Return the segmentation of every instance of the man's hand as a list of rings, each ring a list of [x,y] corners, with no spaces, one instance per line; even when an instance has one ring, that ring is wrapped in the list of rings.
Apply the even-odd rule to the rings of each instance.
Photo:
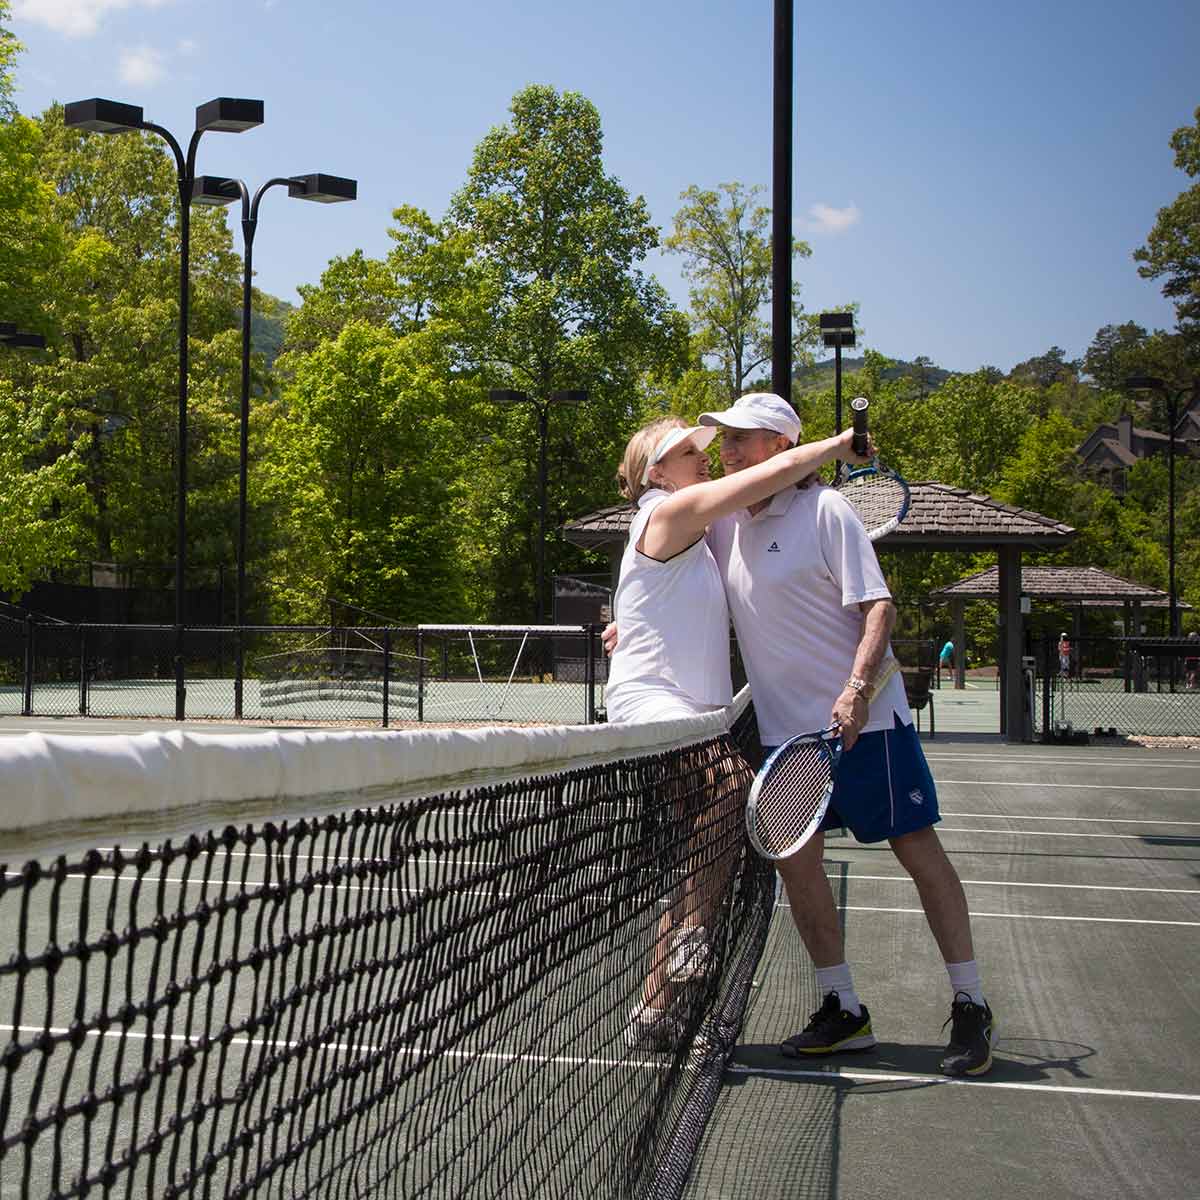
[[[606,654],[611,657],[616,647],[618,639],[618,630],[615,622],[610,622],[601,633],[601,641]]]
[[[867,720],[868,708],[867,701],[855,689],[846,687],[833,705],[830,722],[840,726],[844,751],[849,751],[853,746]]]

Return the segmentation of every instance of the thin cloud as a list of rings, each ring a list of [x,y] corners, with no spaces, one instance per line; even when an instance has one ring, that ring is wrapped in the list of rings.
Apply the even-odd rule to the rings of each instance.
[[[12,11],[14,18],[42,25],[56,32],[73,37],[89,37],[96,33],[103,18],[111,12],[138,7],[161,8],[172,0],[15,0]]]
[[[118,70],[119,77],[125,83],[136,86],[151,86],[160,82],[166,76],[165,59],[161,52],[144,44],[121,52]]]
[[[818,203],[812,205],[809,210],[810,221],[808,227],[810,232],[826,234],[839,234],[860,222],[861,211],[852,203],[846,208],[838,208]]]

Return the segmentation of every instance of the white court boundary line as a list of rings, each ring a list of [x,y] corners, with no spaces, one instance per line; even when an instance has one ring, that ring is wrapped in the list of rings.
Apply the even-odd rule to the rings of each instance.
[[[1092,825],[1099,824],[1169,825],[1180,826],[1200,826],[1200,821],[1179,821],[1171,820],[1122,818],[1098,816],[1091,817],[1069,816],[1054,816],[1022,814],[955,812],[941,810],[941,816],[959,819],[999,819],[1017,821],[1070,821]]]
[[[1124,885],[1093,885],[1000,880],[959,879],[963,885],[1026,888],[1038,888],[1091,891],[1132,892],[1140,893],[1200,895],[1200,888],[1155,888]],[[830,877],[838,879],[872,881],[898,882],[914,884],[909,875],[870,875],[853,873],[843,876],[837,873]]]
[[[1200,756],[1197,761],[1185,762],[1162,761],[1162,756],[1145,750],[1138,752],[1138,758],[1132,753],[1127,757],[1116,757],[1117,751],[1105,751],[1105,757],[1075,758],[1012,757],[992,754],[967,755],[951,752],[941,753],[930,749],[923,742],[922,747],[929,762],[954,762],[1016,764],[1044,767],[1048,766],[1124,768],[1142,770],[1147,768],[1196,771],[1200,770]]]
[[[419,1048],[401,1051],[405,1057],[428,1057],[431,1062],[441,1059],[483,1060],[610,1068],[623,1066],[661,1070],[669,1060],[662,1058],[604,1058],[560,1055],[554,1056],[466,1050],[460,1051],[441,1050],[435,1053]],[[197,1049],[198,1054],[218,1052],[222,1045],[253,1048],[265,1047],[273,1051],[298,1049],[305,1046],[305,1042],[276,1039],[259,1039],[237,1036],[224,1043],[214,1036],[207,1051]],[[194,1046],[198,1039],[184,1034],[145,1033],[133,1031],[111,1031],[87,1030],[86,1039],[121,1039],[157,1042],[181,1043],[190,1041]],[[312,1051],[361,1055],[375,1053],[386,1048],[370,1044],[336,1042],[307,1047]],[[56,1036],[68,1035],[70,1030],[64,1027],[20,1026],[0,1024],[0,1033],[50,1034]]]
[[[1037,1092],[1070,1095],[1082,1095],[1121,1099],[1147,1099],[1200,1103],[1200,1094],[1165,1092],[1033,1083],[997,1080],[951,1078],[941,1075],[879,1071],[835,1069],[820,1070],[758,1067],[731,1062],[727,1072],[743,1075],[782,1078],[806,1078],[832,1082],[847,1081],[867,1083],[921,1083]]]
[[[1018,921],[1044,921],[1073,922],[1095,924],[1111,924],[1200,928],[1200,920],[1192,921],[1067,915],[1063,914],[1030,914],[968,910],[970,919],[994,918]],[[861,906],[857,905],[838,905],[838,912],[853,912],[926,916],[923,908]],[[777,901],[775,908],[790,908],[786,901]]]
[[[1175,785],[1147,785],[1071,783],[1058,783],[1039,780],[1033,781],[943,779],[935,777],[935,782],[938,786],[947,785],[961,785],[979,787],[1011,787],[1034,788],[1042,790],[1070,789],[1101,790],[1112,792],[1182,792],[1192,794],[1200,794],[1200,787],[1187,787]]]
[[[1089,833],[1066,830],[1033,830],[957,827],[940,824],[936,826],[939,833],[947,832],[1013,836],[1014,837],[1039,837],[1105,839],[1114,840],[1130,840],[1145,836],[1154,836],[1167,846],[1173,843],[1183,846],[1191,845],[1194,840],[1183,835],[1161,834],[1148,834],[1142,835],[1131,831],[1127,833]]]

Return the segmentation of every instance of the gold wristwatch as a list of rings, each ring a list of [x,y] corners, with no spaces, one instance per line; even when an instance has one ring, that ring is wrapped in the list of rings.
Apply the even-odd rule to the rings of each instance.
[[[851,675],[846,682],[845,687],[853,690],[865,701],[869,703],[872,699],[874,694],[874,689],[873,684],[869,681],[857,676]]]

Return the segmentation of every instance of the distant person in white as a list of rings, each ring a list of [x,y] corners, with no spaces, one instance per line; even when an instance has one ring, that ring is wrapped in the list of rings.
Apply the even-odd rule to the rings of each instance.
[[[821,465],[838,458],[858,461],[850,446],[851,433],[787,450],[758,467],[718,480],[710,480],[706,448],[716,434],[714,429],[691,427],[678,418],[664,418],[637,431],[628,443],[617,478],[624,496],[638,503],[614,601],[614,619],[622,634],[613,656],[605,696],[608,721],[645,723],[698,715],[731,703],[729,617],[721,575],[704,536],[709,523],[762,500],[812,474]],[[679,1034],[670,1011],[669,976],[683,983],[702,965],[706,944],[703,922],[704,897],[681,897],[664,919],[640,1006],[631,1017],[629,1042],[666,1049]]]

